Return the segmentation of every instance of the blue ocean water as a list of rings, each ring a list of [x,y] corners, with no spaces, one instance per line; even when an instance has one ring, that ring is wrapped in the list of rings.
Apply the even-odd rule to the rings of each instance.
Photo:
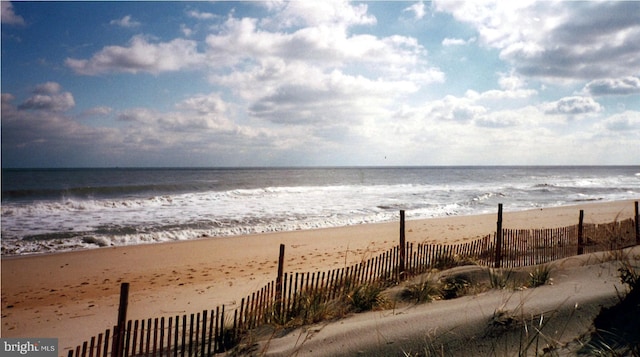
[[[356,168],[248,168],[82,169],[2,169],[2,255],[14,255],[83,249],[104,246],[136,244],[269,232],[330,227],[397,220],[399,210],[404,208],[408,219],[495,212],[499,202],[509,211],[573,204],[588,201],[609,201],[640,198],[640,166],[554,167],[519,167],[386,167]]]

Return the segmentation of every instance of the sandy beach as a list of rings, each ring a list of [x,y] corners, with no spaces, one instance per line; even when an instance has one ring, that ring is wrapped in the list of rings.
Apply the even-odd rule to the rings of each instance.
[[[231,306],[275,278],[280,243],[285,245],[285,272],[326,270],[356,263],[397,244],[400,224],[393,222],[314,230],[289,232],[121,247],[110,247],[74,252],[18,257],[2,257],[2,337],[58,337],[61,354],[116,323],[120,282],[130,282],[129,319],[139,319],[203,311],[223,304]],[[585,210],[584,223],[603,223],[630,218],[634,215],[633,201],[619,201],[566,206],[504,213],[503,228],[552,228],[578,224],[579,209]],[[496,214],[472,216],[462,216],[406,221],[406,239],[411,242],[456,243],[495,232]]]

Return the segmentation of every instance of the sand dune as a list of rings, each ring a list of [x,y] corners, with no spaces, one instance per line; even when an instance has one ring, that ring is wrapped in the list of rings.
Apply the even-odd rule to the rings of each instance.
[[[253,349],[255,355],[278,356],[422,356],[432,353],[436,355],[457,356],[518,355],[519,351],[531,356],[546,349],[560,354],[573,355],[581,346],[578,340],[587,336],[601,307],[609,307],[619,302],[618,294],[628,289],[619,279],[619,261],[608,261],[607,252],[557,261],[553,263],[552,284],[530,289],[516,290],[510,289],[492,290],[478,294],[395,309],[357,314],[342,320],[307,326],[292,331],[281,337],[264,337]],[[625,252],[637,267],[640,262],[640,247]]]

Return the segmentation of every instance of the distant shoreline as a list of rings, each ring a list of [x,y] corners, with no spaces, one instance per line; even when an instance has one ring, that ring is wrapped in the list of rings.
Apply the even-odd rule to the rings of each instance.
[[[506,164],[502,165],[391,165],[387,166],[379,165],[360,165],[353,166],[349,165],[341,166],[182,166],[170,166],[166,167],[158,166],[138,166],[90,167],[2,167],[1,170],[27,171],[66,170],[219,170],[236,170],[251,169],[260,170],[271,169],[275,170],[282,169],[286,170],[289,169],[391,169],[414,168],[441,168],[445,169],[450,168],[566,168],[614,167],[615,168],[638,167],[640,170],[640,164],[635,165],[631,164],[584,165],[569,164],[565,165],[515,165]]]

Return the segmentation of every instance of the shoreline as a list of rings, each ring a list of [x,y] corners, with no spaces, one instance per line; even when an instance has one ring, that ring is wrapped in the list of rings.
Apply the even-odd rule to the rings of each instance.
[[[633,202],[640,199],[640,195],[638,198],[612,201],[583,201],[565,205],[522,209],[514,211],[502,211],[505,218],[503,228],[529,229],[548,228],[556,228],[569,225],[577,224],[578,220],[576,217],[575,223],[569,223],[569,219],[561,218],[552,220],[548,217],[543,217],[537,214],[533,215],[534,222],[521,219],[523,214],[529,215],[536,211],[563,210],[574,207],[577,213],[581,209],[585,209],[585,223],[610,223],[607,219],[609,212],[603,218],[601,212],[593,212],[589,215],[588,208],[600,205],[619,204],[626,202],[632,205],[630,213],[629,208],[621,205],[620,213],[623,219],[631,218],[633,213]],[[397,224],[399,220],[395,221],[364,223],[359,223],[343,226],[325,227],[306,229],[289,230],[220,236],[204,236],[200,238],[146,243],[84,248],[72,250],[22,254],[0,255],[3,260],[31,258],[62,254],[70,254],[97,250],[120,249],[142,246],[153,246],[169,244],[186,244],[203,241],[222,239],[246,239],[276,235],[285,235],[309,232],[358,229],[365,226],[379,226]],[[425,218],[407,219],[407,224],[414,222],[424,222],[469,219],[475,224],[486,217],[497,216],[497,205],[495,213],[482,213],[463,215],[442,216]],[[495,221],[492,225],[482,224],[485,228],[493,231],[463,238],[463,240],[476,238],[491,233],[495,233]],[[444,234],[444,238],[454,238],[456,242],[460,242],[459,234]],[[518,226],[510,227],[508,220],[509,216],[515,219]],[[434,240],[428,239],[424,241],[438,243],[441,239]],[[556,222],[562,223],[558,225],[549,224]],[[546,224],[543,228],[539,223]],[[629,213],[630,217],[624,216]],[[523,222],[528,222],[523,226]]]
[[[223,304],[231,307],[242,298],[264,286],[276,277],[279,244],[285,244],[285,272],[327,270],[357,263],[397,244],[399,233],[399,222],[390,222],[301,231],[268,233],[244,236],[218,237],[195,240],[91,249],[78,251],[21,256],[2,257],[2,337],[58,337],[60,351],[72,348],[114,324],[116,320],[120,282],[131,283],[129,299],[129,319],[138,319],[211,309]],[[585,209],[584,223],[604,223],[631,218],[634,213],[634,200],[595,202],[504,213],[503,228],[554,228],[578,224],[579,209]],[[406,240],[414,242],[455,243],[494,233],[497,214],[469,215],[406,221]]]

